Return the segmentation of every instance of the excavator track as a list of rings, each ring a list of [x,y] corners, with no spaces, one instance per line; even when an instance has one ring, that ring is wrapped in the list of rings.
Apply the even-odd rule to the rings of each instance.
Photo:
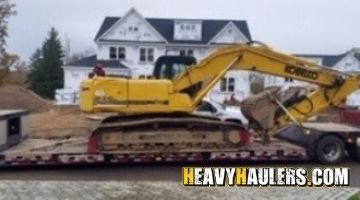
[[[105,119],[97,129],[93,131],[89,148],[89,152],[124,152],[128,153],[169,152],[196,152],[207,151],[217,149],[231,149],[240,147],[244,141],[242,134],[246,132],[241,124],[230,122],[223,122],[216,118],[204,117],[182,113],[170,114],[162,113],[160,114],[149,114],[118,116],[113,116]]]

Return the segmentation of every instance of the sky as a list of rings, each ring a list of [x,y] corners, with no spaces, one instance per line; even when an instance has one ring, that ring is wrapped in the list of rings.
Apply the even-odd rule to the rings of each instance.
[[[12,53],[18,54],[23,60],[27,61],[37,48],[41,46],[51,27],[55,27],[59,32],[63,42],[70,40],[71,53],[77,53],[87,51],[96,51],[96,46],[93,40],[102,22],[106,16],[121,16],[134,6],[144,17],[171,18],[221,19],[247,20],[253,39],[261,41],[271,46],[281,50],[294,53],[317,54],[338,54],[343,53],[354,47],[360,47],[360,1],[356,0],[10,0],[15,3],[18,14],[9,20],[9,27],[8,50]]]

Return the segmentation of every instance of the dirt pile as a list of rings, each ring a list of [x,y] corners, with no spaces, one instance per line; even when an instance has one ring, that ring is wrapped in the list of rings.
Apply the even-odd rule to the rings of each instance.
[[[92,118],[88,115],[80,111],[79,106],[56,106],[50,101],[42,98],[26,88],[15,86],[0,87],[0,109],[25,109],[31,111],[30,120],[30,138],[42,138],[51,139],[67,138],[71,137],[89,135],[92,131],[101,121],[95,118],[101,116],[100,114],[92,117]]]
[[[51,102],[44,99],[34,93],[28,89],[16,86],[6,86],[8,87],[4,87],[0,88],[0,109],[25,109],[35,113],[42,112],[46,111],[52,108],[52,106]]]
[[[87,118],[87,115],[81,112],[78,107],[74,106],[70,106],[68,107],[55,107],[49,111],[40,113],[35,113],[30,116],[30,120],[31,138],[41,138],[52,139],[66,138],[78,136],[82,136],[89,135],[94,128],[101,122],[93,120]]]

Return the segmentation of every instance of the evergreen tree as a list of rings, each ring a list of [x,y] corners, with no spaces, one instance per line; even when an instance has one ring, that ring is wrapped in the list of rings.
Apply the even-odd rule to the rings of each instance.
[[[63,52],[61,43],[58,36],[58,32],[53,28],[52,28],[41,49],[36,50],[31,59],[31,71],[29,76],[29,80],[31,89],[41,96],[47,98],[54,99],[55,90],[63,87],[63,73],[61,67],[63,64],[62,57],[63,59]]]
[[[37,49],[30,59],[30,64],[31,70],[29,76],[28,76],[30,87],[33,91],[40,91],[41,89],[41,84],[36,84],[41,82],[44,78],[44,73],[42,73],[41,64],[41,50],[39,49]]]

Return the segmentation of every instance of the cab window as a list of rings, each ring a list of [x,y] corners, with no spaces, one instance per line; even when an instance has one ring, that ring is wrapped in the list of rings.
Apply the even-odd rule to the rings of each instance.
[[[200,111],[205,111],[214,113],[217,112],[217,109],[209,103],[205,101],[203,102],[202,102],[200,106],[199,106],[197,110]]]

